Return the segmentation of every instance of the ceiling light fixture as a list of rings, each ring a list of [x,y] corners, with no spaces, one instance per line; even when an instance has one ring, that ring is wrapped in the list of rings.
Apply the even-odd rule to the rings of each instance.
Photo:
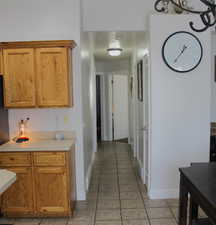
[[[192,30],[198,32],[202,32],[213,26],[215,26],[216,22],[216,7],[215,0],[199,0],[200,2],[204,4],[205,9],[202,11],[195,10],[186,6],[185,6],[187,2],[186,0],[156,0],[155,5],[154,7],[156,11],[166,13],[167,11],[167,6],[168,8],[170,4],[171,5],[178,8],[180,10],[199,15],[204,25],[202,28],[197,28],[195,27],[193,22],[191,21],[189,24]]]
[[[123,50],[120,45],[120,44],[119,40],[114,39],[110,44],[108,49],[107,50],[109,55],[112,56],[120,56]]]

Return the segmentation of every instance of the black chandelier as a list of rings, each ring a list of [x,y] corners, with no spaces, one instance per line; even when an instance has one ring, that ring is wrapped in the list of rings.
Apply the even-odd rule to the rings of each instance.
[[[204,5],[205,6],[205,10],[201,11],[190,9],[192,8],[185,7],[185,0],[156,0],[155,4],[154,6],[156,11],[161,12],[166,12],[166,8],[164,7],[165,3],[168,7],[169,4],[171,4],[178,9],[182,11],[185,11],[190,13],[197,14],[199,15],[201,19],[203,24],[204,24],[203,28],[197,28],[195,27],[193,22],[191,21],[189,24],[192,30],[198,32],[202,32],[215,25],[216,23],[216,5],[214,0],[200,0]]]

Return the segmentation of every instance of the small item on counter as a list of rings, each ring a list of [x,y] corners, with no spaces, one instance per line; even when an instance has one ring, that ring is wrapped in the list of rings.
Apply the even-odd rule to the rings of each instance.
[[[62,133],[57,132],[55,136],[56,140],[64,140],[64,134]]]
[[[27,137],[20,137],[16,139],[16,143],[21,143],[29,141],[29,138]]]
[[[19,137],[23,137],[25,134],[25,129],[27,125],[27,123],[30,119],[31,118],[26,118],[26,120],[21,119],[21,121],[19,123]]]

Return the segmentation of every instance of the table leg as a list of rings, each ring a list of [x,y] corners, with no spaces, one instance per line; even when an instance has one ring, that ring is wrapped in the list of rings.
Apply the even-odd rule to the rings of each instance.
[[[189,225],[192,225],[193,221],[193,220],[197,220],[198,218],[198,206],[194,201],[191,195],[190,200],[190,205],[189,220]]]
[[[180,185],[179,202],[179,225],[187,225],[187,213],[188,197],[188,191],[184,184],[184,178],[181,173],[180,178]]]

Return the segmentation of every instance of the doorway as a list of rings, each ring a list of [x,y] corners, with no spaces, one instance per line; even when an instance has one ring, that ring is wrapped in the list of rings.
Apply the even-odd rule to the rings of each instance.
[[[98,141],[116,141],[121,142],[128,143],[129,131],[129,113],[128,106],[129,108],[128,101],[129,103],[128,94],[128,75],[104,74],[96,76],[96,89],[97,95],[96,93],[97,107],[97,125]]]
[[[100,142],[102,137],[101,134],[101,79],[100,75],[96,75],[96,111],[97,117],[96,121],[97,125],[97,142]]]
[[[112,100],[113,126],[113,139],[114,141],[123,142],[128,142],[129,132],[129,124],[128,103],[128,76],[120,75],[113,75],[112,80],[112,90],[113,96]]]

